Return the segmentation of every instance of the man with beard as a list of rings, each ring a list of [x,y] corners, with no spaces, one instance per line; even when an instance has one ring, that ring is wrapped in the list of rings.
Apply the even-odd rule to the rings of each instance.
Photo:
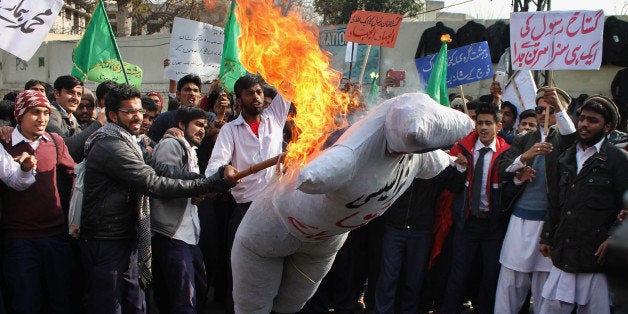
[[[566,150],[558,159],[556,163],[548,166],[549,206],[542,233],[540,251],[545,256],[550,256],[553,264],[542,291],[541,313],[570,313],[576,306],[579,313],[610,313],[609,294],[607,280],[602,268],[611,227],[617,222],[617,217],[622,207],[622,197],[628,186],[628,153],[610,144],[606,137],[619,124],[619,112],[613,101],[603,96],[592,96],[585,100],[578,114],[577,133],[578,137],[577,142]]]
[[[199,246],[200,226],[197,204],[198,199],[182,198],[152,198],[151,203],[151,228],[155,235],[152,239],[155,281],[155,299],[161,313],[187,312],[192,313],[200,312],[207,294],[207,279],[201,251]],[[180,138],[167,134],[164,138],[155,148],[153,155],[156,161],[195,173],[199,173],[198,161],[196,151],[205,135],[205,129],[207,125],[207,117],[205,112],[197,107],[184,107],[177,110],[176,119],[179,129],[183,131],[184,137]]]
[[[78,123],[81,130],[89,126],[94,119],[95,99],[94,94],[88,89],[84,86],[83,93],[80,103],[77,109],[74,113],[74,115]]]
[[[139,133],[144,112],[141,104],[139,91],[124,84],[111,90],[105,100],[108,123],[92,135],[86,143],[86,167],[84,181],[84,198],[81,220],[80,247],[87,278],[88,313],[145,313],[144,293],[140,286],[140,279],[145,288],[151,281],[150,258],[150,217],[147,197],[182,198],[205,194],[211,192],[222,192],[236,183],[234,177],[235,171],[231,166],[220,167],[213,177],[203,178],[197,174],[158,163],[151,159],[144,160],[141,149],[133,137]]]
[[[264,109],[264,94],[263,89],[264,83],[261,77],[249,74],[238,79],[234,85],[234,92],[237,104],[241,109],[240,115],[234,120],[221,127],[205,173],[206,176],[212,176],[218,171],[221,165],[230,164],[237,169],[246,169],[255,164],[276,156],[282,153],[283,129],[290,105],[279,93],[268,108]],[[275,170],[271,167],[243,178],[241,183],[230,191],[237,203],[228,225],[228,248],[231,250],[236,231],[246,212],[255,198],[270,181]],[[231,295],[230,291],[227,295]]]

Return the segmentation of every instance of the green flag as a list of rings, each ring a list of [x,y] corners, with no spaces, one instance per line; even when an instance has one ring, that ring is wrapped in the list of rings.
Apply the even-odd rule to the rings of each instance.
[[[235,83],[238,79],[246,74],[246,71],[239,60],[238,37],[240,33],[240,28],[235,16],[234,12],[236,4],[236,0],[232,2],[228,18],[224,31],[224,35],[222,56],[219,77],[222,84],[227,90],[232,91]]]
[[[428,82],[426,93],[433,99],[440,104],[448,107],[450,106],[448,92],[446,84],[447,72],[447,41],[448,37],[441,37],[442,45],[432,69]]]
[[[372,79],[372,82],[369,96],[368,100],[368,104],[371,105],[375,105],[377,102],[379,91],[378,85],[377,84],[377,80],[379,76],[379,74],[373,72],[369,74]]]
[[[99,0],[85,33],[74,49],[72,55],[73,65],[71,74],[83,81],[88,80],[96,82],[102,82],[106,80],[112,80],[118,83],[126,83],[140,89],[143,74],[142,69],[135,65],[124,63],[124,69],[122,66],[123,62],[110,24],[105,10],[103,1]]]

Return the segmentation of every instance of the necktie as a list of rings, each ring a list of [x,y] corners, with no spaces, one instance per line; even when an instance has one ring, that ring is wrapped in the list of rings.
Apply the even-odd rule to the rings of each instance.
[[[481,190],[485,188],[482,184],[483,171],[484,165],[484,157],[487,152],[490,151],[490,147],[484,147],[479,150],[479,155],[476,163],[474,167],[472,187],[471,204],[470,208],[472,213],[480,212],[481,194]]]

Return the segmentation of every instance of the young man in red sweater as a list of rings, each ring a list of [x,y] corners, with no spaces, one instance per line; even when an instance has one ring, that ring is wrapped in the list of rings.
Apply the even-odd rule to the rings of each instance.
[[[45,132],[52,107],[44,94],[38,91],[27,90],[17,95],[14,113],[19,126],[12,131],[10,142],[2,144],[9,154],[15,157],[25,152],[37,158],[37,167],[36,182],[23,192],[5,187],[2,199],[3,203],[3,212],[0,224],[3,232],[4,247],[3,256],[4,285],[8,296],[7,305],[9,312],[24,313],[66,313],[70,311],[68,279],[69,269],[73,268],[64,215],[60,202],[56,181],[58,167],[71,174],[75,164],[63,140],[59,135]]]

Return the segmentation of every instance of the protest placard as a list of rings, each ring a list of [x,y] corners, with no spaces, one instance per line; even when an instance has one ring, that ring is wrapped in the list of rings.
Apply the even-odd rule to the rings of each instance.
[[[26,61],[30,60],[37,50],[50,30],[63,5],[63,1],[59,0],[4,0],[0,2],[0,48],[12,54],[21,59]]]
[[[404,15],[398,14],[386,13],[370,11],[356,10],[352,14],[346,29],[345,40],[358,43],[394,48],[401,24]]]
[[[534,70],[566,70],[575,69],[582,70],[586,69],[595,70],[600,68],[602,56],[602,42],[604,22],[604,15],[603,10],[597,11],[559,11],[537,12],[517,12],[511,13],[510,23],[510,42],[512,66],[515,70],[527,69]]]
[[[533,78],[532,73],[528,70],[523,70],[521,71],[516,71],[513,78],[511,78],[510,82],[503,91],[502,98],[503,101],[509,101],[514,104],[519,108],[524,109],[533,109],[536,105],[535,100],[537,88]]]
[[[169,54],[170,64],[165,71],[164,77],[176,81],[188,74],[195,74],[200,76],[203,81],[213,80],[217,78],[220,70],[224,33],[223,29],[209,24],[176,17],[174,21],[170,42]]]
[[[491,61],[490,51],[487,42],[483,41],[454,49],[448,50],[447,65],[447,87],[449,88],[493,77],[493,69]],[[438,55],[434,54],[423,58],[415,59],[415,62],[420,78],[427,84],[435,61]]]

